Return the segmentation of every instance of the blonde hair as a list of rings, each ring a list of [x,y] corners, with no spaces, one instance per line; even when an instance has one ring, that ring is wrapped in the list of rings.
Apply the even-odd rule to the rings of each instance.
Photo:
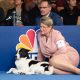
[[[43,17],[40,19],[40,23],[42,23],[48,26],[48,27],[53,26],[53,20],[49,17]]]

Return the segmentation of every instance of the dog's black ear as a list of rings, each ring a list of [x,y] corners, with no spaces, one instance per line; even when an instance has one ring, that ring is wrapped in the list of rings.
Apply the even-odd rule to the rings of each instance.
[[[26,49],[23,50],[28,53],[30,50]]]
[[[21,52],[26,52],[27,54],[30,50],[23,48],[20,49]]]
[[[22,48],[19,50],[20,57],[24,57],[22,58],[26,57],[29,58],[29,54],[27,53],[31,50],[29,50]]]

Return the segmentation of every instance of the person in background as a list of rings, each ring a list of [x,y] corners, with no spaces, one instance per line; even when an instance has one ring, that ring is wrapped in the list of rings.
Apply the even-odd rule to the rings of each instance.
[[[23,22],[22,21],[23,19],[22,18],[23,14],[22,5],[24,1],[25,0],[15,0],[15,4],[16,8],[15,6],[16,12],[16,23],[15,21],[16,26],[23,26]]]
[[[58,13],[62,10],[63,10],[66,5],[66,0],[56,0],[55,4],[56,2],[56,9]]]
[[[8,26],[23,26],[21,19],[22,10],[22,6],[23,0],[13,0],[8,3],[15,5],[14,6],[13,8],[8,10],[5,21],[5,25]]]
[[[54,25],[63,25],[61,18],[57,13],[53,12],[51,12],[51,5],[49,1],[47,0],[42,0],[39,5],[40,14],[37,18],[36,16],[36,20],[35,24],[38,25],[39,25],[40,18],[43,16],[47,16],[51,17],[54,22]]]
[[[7,15],[5,21],[7,26],[14,26],[12,25],[19,26],[25,26],[29,25],[30,21],[29,23],[29,18],[27,13],[25,13],[25,11],[23,7],[24,5],[24,0],[12,0],[14,1],[13,5],[14,3],[14,8],[8,10]]]
[[[52,65],[54,68],[54,74],[75,74],[73,73],[78,74],[80,74],[80,69],[78,68],[77,67],[79,63],[79,53],[75,50],[77,49],[75,49],[69,45],[68,41],[67,43],[64,37],[61,33],[60,31],[54,29],[54,21],[49,17],[42,17],[40,20],[40,30],[37,35],[38,43],[38,53],[37,60],[40,61],[44,61],[44,60],[49,62],[51,66]]]
[[[40,13],[38,7],[34,1],[32,0],[24,0],[23,9],[23,14],[25,15],[24,18],[23,22],[24,20],[24,25],[33,26],[35,25],[35,19]],[[27,22],[26,21],[25,17],[28,17]],[[27,14],[27,15],[26,16],[26,14]]]
[[[13,7],[14,6],[14,0],[8,0],[9,5]],[[13,5],[13,6],[12,6]]]
[[[78,8],[77,7],[77,0],[67,0],[67,5],[64,9],[60,11],[60,16],[64,17],[63,18],[63,24],[66,25],[80,25],[80,9]]]
[[[77,6],[80,11],[80,0],[77,0]]]
[[[33,2],[37,5],[43,0],[33,0]]]
[[[13,0],[8,0],[9,5],[14,5],[9,9],[8,9],[5,19],[5,26],[13,26],[13,14],[15,13],[13,13],[15,10],[15,1]]]
[[[4,22],[5,16],[3,8],[0,7],[0,26],[4,26]]]
[[[52,10],[50,11],[54,12],[57,12],[56,7],[56,0],[52,0],[51,2],[51,6]]]
[[[5,14],[4,9],[2,5],[3,5],[3,0],[0,0],[0,26],[4,26],[4,24]]]

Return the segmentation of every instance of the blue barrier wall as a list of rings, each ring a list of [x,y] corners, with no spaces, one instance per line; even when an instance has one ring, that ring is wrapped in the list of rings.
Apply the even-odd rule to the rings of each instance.
[[[19,43],[19,37],[21,34],[25,34],[27,30],[32,29],[36,30],[35,31],[40,27],[35,26],[31,26],[19,27],[8,27],[10,26],[5,27],[7,26],[3,27],[4,26],[0,27],[0,71],[6,71],[10,69],[10,68],[16,66],[14,65],[15,57],[16,49],[15,48],[17,43]],[[53,28],[57,29],[62,32],[62,33],[65,37],[66,39],[70,44],[72,46],[77,49],[80,54],[80,36],[79,38],[80,34],[80,26],[56,26]]]

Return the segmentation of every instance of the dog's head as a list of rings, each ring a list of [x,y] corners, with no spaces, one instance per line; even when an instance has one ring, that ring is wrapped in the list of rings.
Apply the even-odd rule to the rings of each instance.
[[[23,48],[19,48],[21,49],[18,49],[16,55],[16,59],[25,58],[27,58],[28,60],[29,56],[28,54],[29,50]]]

